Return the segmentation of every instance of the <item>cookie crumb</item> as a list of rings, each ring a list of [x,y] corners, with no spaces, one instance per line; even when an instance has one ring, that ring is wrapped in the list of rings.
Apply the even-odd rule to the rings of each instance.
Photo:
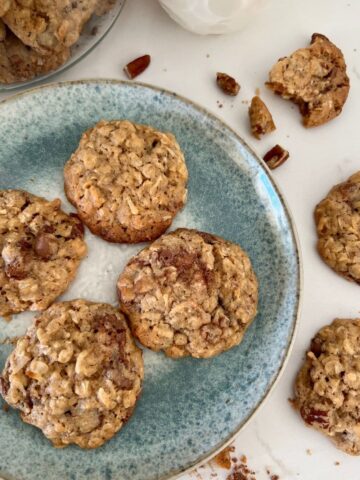
[[[276,127],[271,114],[264,102],[260,98],[259,96],[254,96],[251,102],[249,109],[249,116],[251,131],[254,137],[258,139],[263,135],[273,132],[276,128]]]
[[[258,96],[260,95],[260,89],[258,86],[255,90],[255,95]]]
[[[312,453],[311,449],[306,449],[306,454],[310,456],[312,455]]]
[[[231,456],[230,458],[231,447],[227,447],[214,457],[214,459],[217,465],[222,468],[229,470],[231,467]]]
[[[340,462],[339,461],[335,461],[334,464],[335,466],[339,466],[340,464]]]
[[[247,459],[246,455],[241,455],[240,460],[241,462],[245,464],[247,463]]]
[[[92,32],[90,32],[92,36],[96,36],[98,32],[98,27],[96,26],[94,26],[91,31]]]

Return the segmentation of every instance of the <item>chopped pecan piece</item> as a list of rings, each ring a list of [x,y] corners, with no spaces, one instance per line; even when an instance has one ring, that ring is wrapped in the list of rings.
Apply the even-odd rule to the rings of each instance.
[[[239,92],[240,88],[240,86],[235,79],[227,74],[219,72],[217,74],[217,79],[216,77],[217,84],[223,91],[225,93],[232,96],[236,96]]]
[[[132,79],[143,73],[144,70],[147,69],[150,63],[151,59],[150,55],[145,55],[135,59],[129,63],[124,67],[124,70],[127,75],[130,79]]]
[[[264,102],[258,96],[254,96],[251,102],[249,109],[249,117],[250,121],[251,131],[254,137],[260,140],[260,136],[265,134],[270,133],[276,129],[276,127],[271,114]]]
[[[279,145],[277,144],[269,151],[265,154],[263,158],[267,165],[270,169],[274,169],[278,167],[286,161],[289,157],[289,152]]]

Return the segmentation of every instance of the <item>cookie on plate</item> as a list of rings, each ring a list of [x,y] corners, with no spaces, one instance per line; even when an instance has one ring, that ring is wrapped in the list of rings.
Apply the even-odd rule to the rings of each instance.
[[[84,300],[74,300],[53,305],[39,316],[23,337],[19,339],[14,350],[9,356],[0,380],[0,391],[6,402],[14,408],[19,410],[24,421],[41,429],[46,437],[50,439],[55,447],[65,447],[71,444],[75,444],[83,448],[97,448],[117,433],[131,415],[140,392],[143,375],[142,351],[135,345],[124,317],[119,311],[110,305],[89,302]]]
[[[360,399],[360,319],[336,319],[332,324],[321,329],[312,340],[306,360],[296,379],[294,407],[298,408],[303,419],[306,423],[329,437],[344,452],[355,455],[360,455],[360,413],[359,409]]]
[[[44,54],[55,51],[64,47],[70,47],[77,41],[84,25],[90,18],[98,6],[98,0],[54,0],[49,2],[48,0],[31,0],[26,2],[15,0],[11,0],[7,10],[2,17],[4,22],[23,43]]]
[[[306,48],[299,49],[289,56],[279,60],[270,71],[267,86],[276,93],[287,99],[291,100],[299,106],[300,112],[303,117],[303,122],[306,127],[313,127],[323,124],[336,117],[340,114],[348,96],[350,85],[346,70],[346,64],[342,52],[326,36],[319,34],[312,34],[311,45]]]
[[[163,236],[130,260],[120,277],[117,284],[121,308],[129,317],[132,332],[144,346],[156,351],[163,350],[167,356],[174,357],[192,356],[199,358],[211,357],[227,350],[240,343],[246,330],[256,315],[258,296],[258,287],[256,277],[249,258],[239,246],[214,235],[189,229],[180,229]]]
[[[68,60],[71,51],[65,47],[50,55],[44,55],[25,45],[5,26],[0,19],[0,83],[6,84],[28,80],[38,75],[44,74],[58,68]]]
[[[152,240],[158,237],[171,225],[173,218],[186,202],[188,174],[183,154],[173,134],[159,132],[151,127],[124,121],[101,121],[83,134],[78,148],[65,165],[64,171],[66,195],[71,203],[77,208],[79,216],[92,232],[108,241],[115,242],[133,243]]]
[[[81,260],[85,255],[87,251],[86,245],[83,239],[84,231],[83,226],[77,215],[64,213],[60,208],[62,202],[58,199],[49,201],[26,192],[17,190],[2,190],[0,196],[0,315],[5,316],[28,310],[44,310],[60,295],[64,292],[75,275]]]
[[[316,206],[315,213],[315,219],[318,237],[317,248],[323,260],[336,272],[349,280],[356,282],[360,284],[360,172],[357,172],[346,181],[333,187],[325,198]]]

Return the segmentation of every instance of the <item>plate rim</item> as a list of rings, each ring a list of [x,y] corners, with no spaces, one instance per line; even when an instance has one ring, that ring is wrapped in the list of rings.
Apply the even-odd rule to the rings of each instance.
[[[247,416],[229,435],[220,445],[197,458],[195,462],[183,469],[179,468],[159,477],[158,480],[174,480],[188,473],[207,462],[233,442],[240,433],[259,412],[275,389],[287,366],[296,339],[302,308],[303,288],[304,284],[303,257],[297,228],[290,208],[281,189],[274,178],[271,171],[263,160],[245,140],[230,126],[220,117],[198,103],[186,97],[171,90],[148,83],[128,80],[105,78],[87,78],[79,80],[56,81],[36,86],[20,92],[15,93],[4,99],[0,100],[0,109],[5,104],[9,104],[18,100],[23,97],[30,96],[42,90],[50,90],[61,87],[81,85],[116,85],[120,87],[136,87],[148,89],[175,98],[188,105],[212,120],[218,123],[232,134],[235,138],[252,156],[263,170],[279,198],[290,227],[292,240],[296,251],[296,263],[298,267],[296,293],[296,305],[294,310],[292,327],[289,341],[286,347],[284,356],[276,374],[259,401]]]

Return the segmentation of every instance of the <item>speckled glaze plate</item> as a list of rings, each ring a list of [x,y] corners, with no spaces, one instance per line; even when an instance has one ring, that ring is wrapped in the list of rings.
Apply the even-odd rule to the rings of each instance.
[[[83,451],[76,447],[59,450],[53,448],[40,431],[23,423],[15,411],[6,412],[0,407],[0,478],[20,480],[151,480],[169,478],[203,461],[218,450],[238,432],[258,409],[277,379],[287,357],[294,334],[299,305],[300,277],[299,255],[295,233],[287,208],[277,188],[263,164],[237,134],[205,110],[174,94],[141,84],[95,80],[45,86],[14,97],[0,105],[0,188],[22,188],[49,198],[60,197],[64,202],[64,209],[70,209],[63,192],[63,165],[77,145],[82,132],[99,120],[126,118],[174,133],[184,151],[190,175],[188,204],[177,217],[173,227],[186,226],[211,232],[241,244],[251,257],[260,285],[259,313],[247,333],[241,345],[213,359],[205,360],[185,359],[173,360],[149,351],[144,351],[145,375],[143,394],[132,418],[119,434],[101,448],[93,451]],[[109,245],[87,232],[89,255],[82,265],[75,281],[63,299],[79,297],[116,304],[115,282],[126,261],[143,246]],[[21,314],[8,323],[0,319],[0,340],[23,333],[33,314]],[[12,347],[3,344],[0,348],[0,369]]]

